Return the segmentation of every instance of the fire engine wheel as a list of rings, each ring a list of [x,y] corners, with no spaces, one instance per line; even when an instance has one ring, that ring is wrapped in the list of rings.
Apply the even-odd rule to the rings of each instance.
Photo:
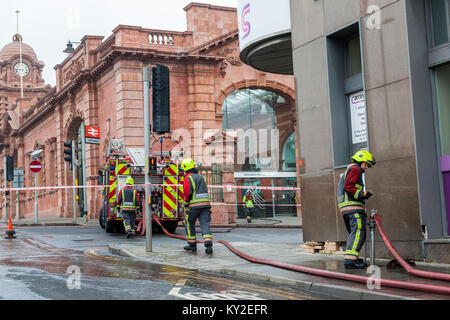
[[[163,222],[163,225],[166,230],[170,233],[175,233],[176,229],[178,225],[178,221],[170,221],[168,222]]]
[[[115,222],[113,221],[107,221],[105,224],[105,231],[108,233],[113,233],[114,231]]]
[[[105,213],[103,209],[103,206],[100,211],[99,218],[99,223],[101,228],[105,229]]]

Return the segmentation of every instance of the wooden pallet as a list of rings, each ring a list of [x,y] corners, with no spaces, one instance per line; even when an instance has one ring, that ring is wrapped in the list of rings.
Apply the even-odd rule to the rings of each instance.
[[[319,253],[321,249],[322,251],[324,248],[324,243],[316,242],[305,242],[301,247],[305,253]]]
[[[325,242],[308,242],[304,243],[301,247],[303,252],[306,253],[313,253],[330,254],[343,255],[346,253],[345,252],[338,242],[335,242],[327,241]]]

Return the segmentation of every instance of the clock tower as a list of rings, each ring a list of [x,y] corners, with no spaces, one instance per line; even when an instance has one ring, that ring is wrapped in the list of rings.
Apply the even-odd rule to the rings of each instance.
[[[0,150],[9,146],[8,139],[12,131],[20,128],[21,119],[27,111],[51,90],[51,86],[45,84],[42,74],[44,63],[38,60],[36,53],[30,45],[24,43],[21,35],[18,33],[12,37],[12,42],[3,46],[0,52]]]
[[[0,84],[12,88],[21,89],[21,79],[23,83],[24,91],[31,91],[29,89],[36,89],[45,87],[44,81],[42,77],[42,73],[44,65],[43,61],[39,61],[35,52],[32,47],[22,41],[22,37],[19,33],[13,36],[13,41],[5,46],[0,51]]]

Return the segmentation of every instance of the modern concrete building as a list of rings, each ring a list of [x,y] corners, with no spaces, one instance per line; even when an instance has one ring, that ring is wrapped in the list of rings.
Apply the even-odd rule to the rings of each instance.
[[[366,187],[376,195],[367,203],[368,211],[376,209],[383,218],[383,227],[403,256],[450,262],[450,22],[450,0],[306,0],[302,1],[290,0],[290,7],[294,73],[297,93],[297,116],[300,157],[304,159],[301,177],[301,187],[304,241],[344,241],[347,235],[342,218],[337,210],[336,195],[339,177],[350,163],[350,157],[356,150],[367,149],[375,155],[378,164],[366,173]],[[384,256],[387,252],[384,245],[377,244],[377,254]]]
[[[435,261],[450,262],[450,6],[450,0],[288,0],[273,2],[254,0],[240,0],[238,11],[240,15],[240,54],[243,61],[257,69],[270,70],[276,73],[293,73],[295,77],[297,116],[298,148],[296,152],[301,162],[299,170],[302,202],[303,233],[304,241],[346,241],[347,233],[341,215],[337,209],[337,187],[340,176],[351,162],[350,157],[357,151],[363,149],[374,153],[377,165],[365,174],[366,188],[376,195],[367,202],[367,211],[376,210],[383,216],[383,227],[402,255],[419,259],[424,258]],[[376,245],[378,256],[388,256],[387,248],[380,243]],[[272,26],[262,19],[263,13],[277,19]],[[291,35],[290,41],[285,40],[287,33]],[[290,26],[284,26],[285,21],[290,21]],[[294,69],[289,71],[289,61]]]

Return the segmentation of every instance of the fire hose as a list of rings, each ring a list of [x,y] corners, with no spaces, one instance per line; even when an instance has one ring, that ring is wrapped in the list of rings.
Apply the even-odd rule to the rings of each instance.
[[[367,284],[377,281],[380,286],[424,292],[445,295],[450,295],[450,287],[427,284],[415,283],[395,280],[383,279],[375,279],[368,277],[355,275],[335,272],[290,264],[286,263],[252,257],[236,249],[226,241],[220,240],[216,243],[220,243],[224,245],[231,251],[238,256],[250,262],[260,264],[267,265],[287,270],[325,277],[361,283]],[[169,233],[162,225],[159,219],[155,214],[153,218],[167,236],[182,240],[187,240],[186,237]],[[203,240],[197,240],[197,243],[203,243]]]
[[[401,266],[409,273],[415,276],[420,277],[433,279],[438,280],[450,281],[450,275],[448,274],[438,273],[420,270],[415,269],[404,260],[393,246],[383,229],[382,230],[381,223],[382,219],[380,215],[373,215],[378,228],[378,230],[386,246],[390,252]]]

